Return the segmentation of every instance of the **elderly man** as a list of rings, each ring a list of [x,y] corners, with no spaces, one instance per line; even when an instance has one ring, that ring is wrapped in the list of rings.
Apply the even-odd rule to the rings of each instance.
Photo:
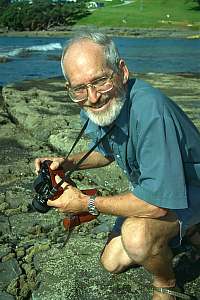
[[[81,107],[81,118],[90,118],[86,129],[91,133],[94,142],[99,139],[109,130],[112,131],[84,161],[78,169],[86,169],[106,166],[115,160],[123,170],[130,183],[130,192],[109,196],[90,197],[84,194],[77,188],[64,183],[63,187],[67,187],[59,198],[53,201],[49,200],[47,205],[57,207],[60,211],[77,213],[89,211],[93,215],[100,213],[118,216],[115,225],[101,256],[101,261],[106,270],[115,273],[121,272],[130,266],[141,265],[153,275],[153,285],[154,289],[153,300],[173,300],[177,298],[174,292],[178,290],[172,264],[173,255],[170,246],[176,242],[180,243],[182,238],[189,230],[192,235],[193,242],[197,244],[199,237],[195,230],[195,226],[200,220],[200,134],[192,123],[180,108],[158,90],[141,80],[129,78],[129,71],[124,60],[120,57],[117,48],[111,39],[101,33],[85,33],[71,40],[64,50],[61,63],[66,82],[68,96]],[[62,165],[64,169],[69,169],[75,166],[84,153],[77,153],[66,158],[54,158],[51,168],[55,169]],[[41,162],[48,158],[38,158],[35,162],[36,170],[39,170]]]

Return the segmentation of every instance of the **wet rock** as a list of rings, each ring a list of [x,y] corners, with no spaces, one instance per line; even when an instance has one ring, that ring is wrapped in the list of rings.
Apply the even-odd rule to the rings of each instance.
[[[14,258],[7,261],[1,263],[0,266],[0,289],[2,290],[6,288],[11,281],[15,281],[18,277],[18,276],[22,274],[22,272],[16,259],[15,260]]]
[[[7,287],[6,291],[14,296],[17,296],[18,292],[18,278],[14,278],[16,279],[13,279],[10,281],[8,286]]]
[[[7,245],[0,245],[0,260],[2,260],[2,258],[8,255],[11,251],[11,247],[10,247]]]
[[[101,268],[98,261],[99,259],[99,254],[104,244],[101,240],[90,240],[90,238],[86,236],[73,236],[68,242],[64,248],[60,250],[53,248],[50,249],[47,254],[49,258],[48,263],[45,263],[45,255],[36,256],[34,262],[36,268],[43,270],[40,274],[40,279],[42,283],[38,289],[33,292],[33,299],[54,299],[61,299],[65,298],[78,299],[109,299],[107,300],[116,299],[133,299],[135,293],[135,299],[146,300],[146,299],[150,300],[149,293],[141,292],[139,281],[139,279],[143,271],[142,269],[136,272],[138,279],[130,284],[128,278],[135,278],[135,271],[130,271],[121,275],[114,275],[109,274]],[[143,288],[147,291],[150,284],[149,279],[144,283],[148,286]],[[123,286],[127,286],[127,291],[124,293]],[[62,271],[58,266],[62,263]],[[44,276],[49,280],[44,281]],[[54,285],[54,291],[52,288],[52,282]],[[71,268],[73,265],[73,273]],[[70,259],[70,265],[68,260],[68,259]]]
[[[5,56],[0,56],[0,63],[6,63],[11,61],[11,59]]]
[[[9,233],[10,231],[10,225],[9,220],[6,216],[2,215],[0,215],[0,235],[2,235],[6,233]]]
[[[11,295],[5,292],[1,291],[0,292],[0,300],[15,300],[14,296]]]
[[[25,258],[25,260],[27,263],[31,263],[35,255],[40,252],[48,250],[50,247],[50,243],[44,243],[37,245],[30,248],[29,248],[27,252],[28,252],[28,253]]]
[[[7,208],[8,210],[9,204],[5,202],[4,202],[0,204],[0,212],[4,212]]]
[[[47,55],[47,59],[50,60],[56,61],[60,61],[61,58],[60,55]]]
[[[103,223],[103,224],[98,225],[93,229],[93,233],[99,234],[102,233],[106,233],[110,232],[111,228],[112,227],[108,225],[110,224]]]
[[[24,236],[30,236],[30,231],[32,231],[32,235],[33,239],[38,237],[37,233],[33,227],[36,226],[49,226],[50,230],[50,232],[54,228],[58,226],[61,220],[60,216],[56,211],[52,210],[45,214],[33,213],[22,213],[19,215],[14,215],[9,218],[12,229],[12,233],[17,235]]]
[[[10,85],[5,89],[3,89],[3,96],[11,117],[15,119],[15,122],[21,125],[31,132],[34,136],[40,140],[44,140],[46,139],[55,132],[57,134],[59,129],[73,128],[78,130],[80,123],[78,116],[73,119],[73,115],[77,115],[79,110],[72,104],[67,99],[64,88],[64,83],[60,80],[49,81],[42,80],[36,81],[36,85],[33,89],[32,84],[29,80],[23,86]],[[11,101],[14,92],[15,104]],[[57,112],[59,111],[59,118]],[[42,125],[42,131],[41,128],[41,123]],[[48,93],[52,91],[52,93]]]
[[[5,262],[11,259],[15,258],[15,253],[9,252],[11,253],[9,253],[2,258],[2,262]]]
[[[74,139],[74,137],[78,136],[78,134],[81,126],[79,123],[79,128],[78,126],[77,130],[73,129],[63,129],[63,131],[61,132],[56,133],[49,136],[49,143],[52,147],[54,149],[61,152],[62,153],[67,153],[70,149],[68,141]],[[76,147],[76,150],[77,152],[87,150],[89,145],[89,139],[86,138],[88,137],[83,137],[85,138],[82,138]],[[76,115],[76,119],[78,120],[78,115]]]
[[[20,291],[19,293],[22,299],[27,298],[30,292],[30,288],[25,275],[21,275],[23,276],[20,276],[19,281],[19,291]]]
[[[22,247],[18,247],[16,250],[16,255],[18,260],[19,260],[25,256],[25,249]]]

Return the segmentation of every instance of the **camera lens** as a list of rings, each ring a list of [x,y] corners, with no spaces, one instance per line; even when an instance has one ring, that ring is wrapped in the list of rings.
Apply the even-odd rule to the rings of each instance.
[[[41,201],[43,200],[40,195],[35,195],[37,196],[33,199],[32,204],[33,208],[37,211],[41,213],[45,213],[49,211],[50,209],[50,208],[46,203],[46,201]]]

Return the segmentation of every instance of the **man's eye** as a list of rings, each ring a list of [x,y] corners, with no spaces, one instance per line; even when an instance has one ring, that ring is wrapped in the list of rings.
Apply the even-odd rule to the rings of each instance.
[[[80,93],[84,91],[85,89],[85,87],[79,87],[71,89],[74,91],[72,92],[79,93]]]
[[[94,85],[102,85],[107,81],[107,77],[102,77],[104,78],[100,78],[94,81],[93,82]]]

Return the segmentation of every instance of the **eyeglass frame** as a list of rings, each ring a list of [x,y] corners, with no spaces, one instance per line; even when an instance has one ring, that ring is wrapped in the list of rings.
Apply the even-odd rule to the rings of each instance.
[[[79,100],[74,100],[74,98],[72,98],[69,92],[70,87],[68,86],[70,86],[69,82],[66,82],[65,85],[65,87],[67,91],[67,93],[71,100],[75,103],[83,102],[88,100],[88,88],[91,87],[97,89],[94,83],[90,82],[90,83],[80,85],[80,87],[82,87],[86,89],[87,91],[87,98],[86,98]],[[115,72],[113,69],[113,71],[109,77],[105,76],[103,76],[99,78],[92,80],[95,81],[100,80],[104,78],[107,78],[106,82],[110,81],[112,83],[112,87],[109,89],[103,92],[101,91],[96,90],[101,94],[103,94],[108,92],[113,89],[114,85],[112,80],[113,78],[113,76]],[[72,87],[71,89],[73,89]]]

